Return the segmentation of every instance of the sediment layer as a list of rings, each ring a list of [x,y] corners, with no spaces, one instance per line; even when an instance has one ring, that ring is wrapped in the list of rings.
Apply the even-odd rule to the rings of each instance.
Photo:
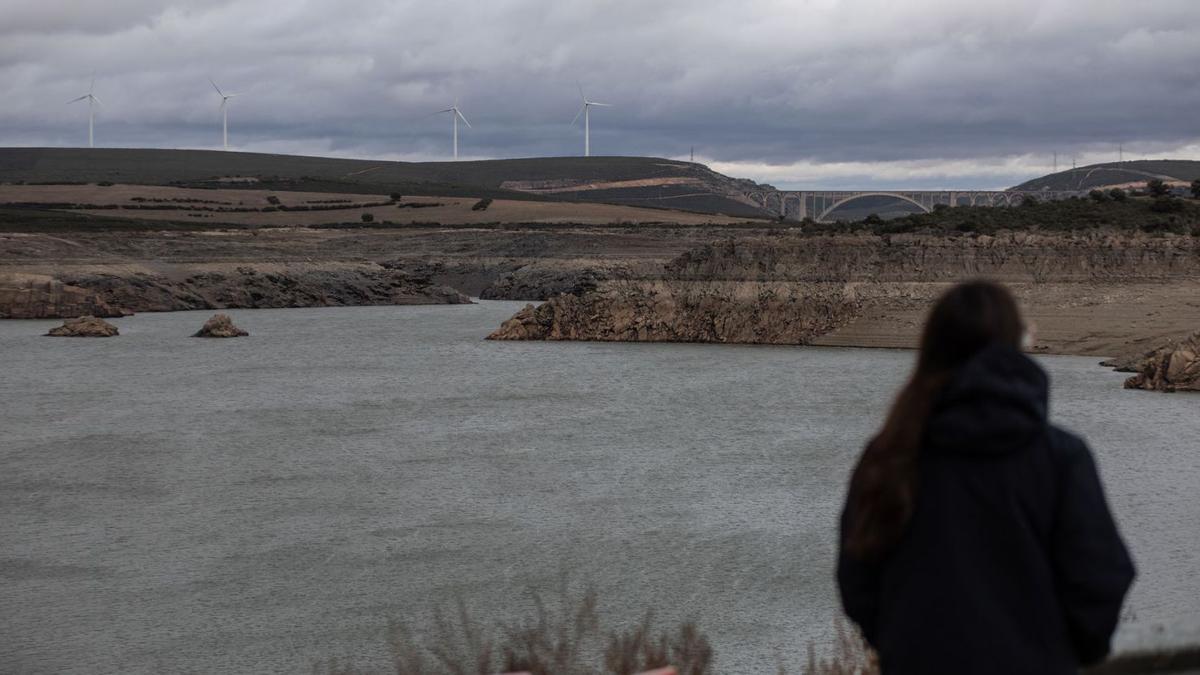
[[[611,281],[579,294],[558,296],[538,307],[527,307],[495,331],[491,339],[552,339],[725,342],[901,347],[914,347],[926,310],[938,295],[955,281],[983,277],[1005,282],[1017,294],[1038,334],[1037,350],[1051,353],[1118,354],[1200,324],[1200,242],[1192,236],[1091,233],[1081,234],[1008,234],[995,236],[919,235],[837,235],[730,239],[689,250],[666,265],[659,279]]]

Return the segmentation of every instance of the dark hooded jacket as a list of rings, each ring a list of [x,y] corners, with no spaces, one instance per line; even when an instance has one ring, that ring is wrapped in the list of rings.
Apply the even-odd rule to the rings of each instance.
[[[1108,509],[1092,456],[1084,441],[1047,423],[1047,376],[1036,363],[1012,348],[993,346],[979,353],[957,373],[941,394],[928,421],[918,463],[917,495],[912,517],[900,541],[883,555],[864,560],[840,553],[837,575],[844,609],[879,654],[884,673],[1072,673],[1107,656],[1125,593],[1134,578],[1134,568]],[[847,530],[848,508],[842,515],[843,538]]]

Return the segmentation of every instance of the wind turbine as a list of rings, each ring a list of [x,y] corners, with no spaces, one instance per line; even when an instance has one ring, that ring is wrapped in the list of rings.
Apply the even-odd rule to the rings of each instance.
[[[589,101],[584,94],[581,85],[579,85],[579,90],[582,102],[582,107],[576,115],[572,122],[572,125],[576,123],[580,115],[583,115],[585,123],[585,157],[590,156],[590,107],[594,106],[607,107],[611,107],[611,104]]]
[[[228,101],[232,98],[240,94],[232,93],[227,95],[223,93],[211,78],[209,80],[216,91],[222,98],[220,106],[223,119],[223,149],[228,151]]]
[[[448,112],[452,113],[453,127],[453,156],[456,161],[458,158],[458,121],[460,120],[470,128],[471,126],[465,117],[457,106],[457,100],[453,106],[433,113],[434,115]]]
[[[94,96],[94,76],[93,76],[88,93],[84,95],[68,101],[68,104],[84,100],[88,100],[89,120],[89,148],[94,148],[94,106],[101,104],[100,100]]]

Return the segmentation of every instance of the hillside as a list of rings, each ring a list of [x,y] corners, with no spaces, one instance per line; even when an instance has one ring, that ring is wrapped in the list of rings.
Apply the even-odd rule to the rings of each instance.
[[[309,191],[384,194],[398,192],[403,194],[597,202],[687,210],[741,217],[763,217],[762,210],[731,197],[741,188],[755,185],[719,174],[699,164],[646,157],[571,157],[416,163],[198,150],[37,148],[0,148],[0,183],[108,182],[159,185],[198,186],[236,183],[238,187]]]
[[[1160,178],[1168,181],[1187,182],[1200,178],[1200,161],[1184,160],[1138,160],[1134,161],[1104,163],[1080,167],[1047,175],[1015,186],[1014,190],[1086,190],[1139,183],[1155,178]]]

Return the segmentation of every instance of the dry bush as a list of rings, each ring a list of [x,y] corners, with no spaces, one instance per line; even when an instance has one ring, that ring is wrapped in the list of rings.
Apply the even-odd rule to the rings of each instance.
[[[804,670],[804,675],[879,675],[880,669],[877,655],[857,630],[847,626],[843,620],[839,619],[835,621],[836,636],[833,653],[828,660],[816,658],[814,647],[810,641],[808,648],[808,660]]]
[[[681,625],[676,633],[659,633],[653,628],[652,614],[647,614],[643,621],[629,632],[611,634],[605,654],[605,665],[608,672],[617,675],[630,675],[673,665],[679,675],[704,675],[711,672],[713,651],[706,637],[692,621]]]
[[[525,672],[535,675],[632,675],[656,668],[674,665],[679,675],[709,675],[712,671],[713,651],[705,635],[691,622],[680,625],[674,632],[657,629],[650,614],[632,629],[621,631],[606,631],[601,623],[596,592],[592,588],[572,597],[565,584],[550,607],[535,593],[535,615],[514,623],[481,624],[471,616],[465,602],[459,598],[449,616],[441,607],[435,613],[432,629],[420,637],[404,623],[392,622],[387,630],[395,675],[484,675]],[[328,675],[359,675],[368,671],[331,661],[314,665],[313,672]]]

